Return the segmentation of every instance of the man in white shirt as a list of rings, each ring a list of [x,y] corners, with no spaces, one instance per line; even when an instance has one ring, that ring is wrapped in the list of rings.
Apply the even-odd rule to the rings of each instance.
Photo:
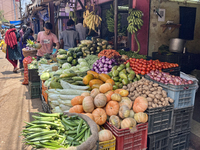
[[[85,40],[86,38],[86,29],[87,28],[83,27],[83,18],[79,18],[78,22],[79,22],[75,27],[76,30],[79,34],[79,40],[82,41],[80,40]]]

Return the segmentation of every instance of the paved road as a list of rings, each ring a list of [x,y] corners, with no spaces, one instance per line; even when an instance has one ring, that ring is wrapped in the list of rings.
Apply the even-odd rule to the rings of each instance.
[[[5,55],[0,49],[0,88],[1,86],[0,93],[0,150],[27,150],[31,148],[29,147],[25,147],[22,143],[22,136],[20,136],[20,132],[22,131],[22,127],[25,125],[24,121],[28,121],[32,120],[31,116],[33,112],[42,111],[41,103],[40,99],[30,99],[30,97],[28,93],[28,86],[22,85],[23,77],[20,72],[16,74],[12,72],[13,68],[11,64],[5,59]]]

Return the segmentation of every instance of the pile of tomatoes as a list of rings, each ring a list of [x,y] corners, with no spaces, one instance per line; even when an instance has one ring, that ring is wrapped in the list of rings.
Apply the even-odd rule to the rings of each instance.
[[[148,73],[152,70],[160,70],[170,68],[178,67],[179,65],[177,64],[165,62],[161,62],[158,60],[147,60],[140,58],[142,59],[131,58],[125,62],[125,64],[129,62],[130,64],[130,68],[131,66],[132,70],[134,70],[136,74],[139,74],[144,75]]]

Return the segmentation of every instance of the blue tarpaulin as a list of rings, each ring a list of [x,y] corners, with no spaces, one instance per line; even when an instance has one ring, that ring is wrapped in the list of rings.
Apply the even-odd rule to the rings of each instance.
[[[16,25],[20,25],[21,24],[21,20],[17,21],[10,21],[10,24],[12,24],[16,26]]]

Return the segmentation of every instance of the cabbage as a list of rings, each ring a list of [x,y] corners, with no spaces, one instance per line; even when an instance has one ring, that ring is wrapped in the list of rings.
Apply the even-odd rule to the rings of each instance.
[[[52,79],[50,77],[49,79],[45,81],[44,85],[47,87],[50,86],[50,83]]]
[[[62,74],[63,70],[58,70],[54,73],[56,74],[60,74],[58,75]]]
[[[63,69],[70,69],[71,68],[71,64],[67,63],[64,63],[62,66]]]
[[[70,69],[66,69],[62,71],[62,74],[65,74],[70,73]]]
[[[48,80],[50,78],[50,74],[46,72],[47,73],[43,73],[40,77],[41,80]]]
[[[85,67],[86,66],[87,68],[88,64],[87,62],[81,62],[80,65],[81,67]]]
[[[33,64],[28,64],[28,69],[38,69],[38,66]]]
[[[59,108],[61,107],[57,106],[51,111],[54,113],[63,113],[63,111]]]
[[[70,68],[72,69],[71,70],[75,71],[79,69],[75,66]]]
[[[51,78],[52,78],[55,73],[55,71],[53,71],[49,73]]]
[[[79,69],[82,73],[83,72],[90,70],[88,67],[83,67]]]
[[[79,65],[81,62],[86,62],[86,60],[82,58],[79,58],[78,61]]]

